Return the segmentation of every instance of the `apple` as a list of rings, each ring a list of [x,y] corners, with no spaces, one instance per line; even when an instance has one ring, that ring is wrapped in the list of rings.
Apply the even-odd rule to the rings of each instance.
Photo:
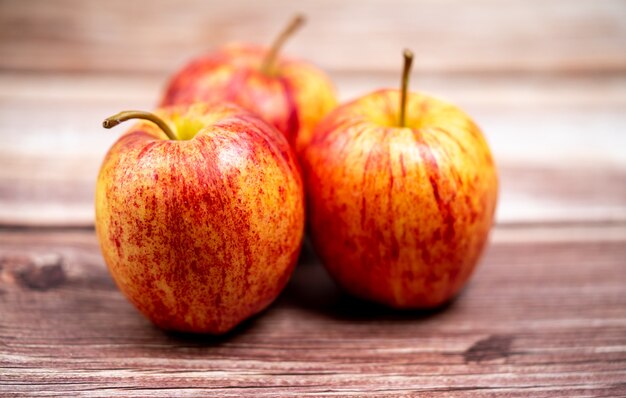
[[[337,103],[334,87],[328,77],[321,70],[304,61],[284,59],[278,56],[280,49],[286,40],[304,21],[304,17],[298,16],[288,26],[269,49],[260,46],[248,44],[232,44],[194,60],[173,76],[168,84],[161,102],[162,106],[178,104],[188,104],[198,101],[215,101],[224,100],[233,102],[257,114],[284,134],[295,149],[305,146],[309,139],[313,129],[320,119],[335,107]]]
[[[401,90],[379,90],[338,107],[321,121],[300,158],[304,174],[311,238],[317,253],[333,278],[347,291],[356,296],[396,308],[416,309],[437,307],[454,297],[469,278],[485,246],[493,219],[497,201],[498,183],[496,168],[488,146],[478,126],[461,110],[455,106],[422,93],[411,93],[407,91],[412,55],[407,49]]]
[[[153,113],[134,111],[122,112],[105,120],[104,127],[109,128],[127,119],[145,119],[132,127],[111,147],[101,166],[96,187],[96,230],[102,253],[111,275],[122,292],[153,323],[166,330],[220,334],[228,331],[245,319],[263,310],[275,299],[290,277],[300,251],[305,216],[303,187],[299,169],[292,151],[282,134],[257,117],[234,105],[197,103],[191,106],[162,108]]]

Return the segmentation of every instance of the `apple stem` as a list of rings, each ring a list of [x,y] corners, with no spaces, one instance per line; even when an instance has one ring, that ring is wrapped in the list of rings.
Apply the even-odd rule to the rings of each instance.
[[[109,129],[125,121],[132,119],[141,119],[150,121],[156,124],[167,136],[171,140],[177,140],[176,135],[167,123],[157,115],[149,112],[132,110],[128,111],[122,111],[108,118],[103,121],[103,128]]]
[[[406,127],[406,104],[407,100],[408,88],[410,74],[413,58],[413,54],[409,49],[405,49],[403,53],[404,59],[403,73],[402,76],[400,98],[400,106],[399,127]]]
[[[275,40],[266,55],[261,67],[261,71],[266,74],[270,75],[273,73],[278,53],[287,39],[299,28],[304,24],[305,20],[304,16],[296,14],[287,26]]]

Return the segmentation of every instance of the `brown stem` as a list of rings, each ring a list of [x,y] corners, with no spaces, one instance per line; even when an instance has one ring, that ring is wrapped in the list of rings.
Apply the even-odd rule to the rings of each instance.
[[[266,74],[271,75],[273,72],[278,54],[284,43],[294,32],[304,24],[305,20],[304,16],[296,14],[287,26],[275,40],[273,43],[264,59],[261,67],[261,71]]]
[[[413,59],[413,54],[409,49],[405,49],[403,53],[404,59],[404,64],[401,84],[400,101],[400,106],[399,127],[406,127],[406,103],[407,99],[409,78]]]
[[[108,118],[103,121],[103,127],[109,129],[121,123],[130,119],[141,119],[150,121],[156,124],[167,136],[170,140],[177,140],[176,135],[163,119],[152,113],[143,111],[137,111],[131,110],[129,111],[122,111]]]

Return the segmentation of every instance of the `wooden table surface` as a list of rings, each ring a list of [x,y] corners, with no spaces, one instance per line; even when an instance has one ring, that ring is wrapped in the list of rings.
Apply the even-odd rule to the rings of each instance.
[[[626,396],[626,2],[617,0],[565,1],[346,1],[255,2],[156,1],[0,0],[0,396],[406,396],[609,397]],[[286,46],[286,53],[312,60],[330,73],[343,101],[383,86],[397,86],[403,47],[412,48],[416,55],[412,87],[445,97],[466,109],[482,126],[499,165],[501,182],[500,202],[490,244],[475,275],[457,300],[435,312],[394,312],[346,297],[333,284],[307,245],[287,289],[269,309],[223,338],[165,333],[153,327],[121,296],[105,268],[93,230],[93,198],[95,178],[102,157],[120,132],[101,130],[102,118],[126,108],[152,109],[168,76],[190,58],[230,40],[268,42],[296,10],[308,14],[309,24]]]

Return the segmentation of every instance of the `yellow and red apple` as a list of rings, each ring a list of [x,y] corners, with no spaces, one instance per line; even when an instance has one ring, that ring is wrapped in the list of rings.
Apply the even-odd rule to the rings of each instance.
[[[270,48],[248,44],[235,44],[226,46],[214,52],[194,60],[173,76],[167,86],[160,105],[188,104],[200,101],[228,101],[233,102],[257,114],[284,134],[295,150],[304,147],[308,142],[313,129],[320,119],[336,106],[336,97],[334,87],[326,74],[316,67],[306,62],[279,57],[278,53],[283,43],[303,22],[303,18],[297,16]]]
[[[304,195],[300,173],[291,148],[282,134],[257,117],[234,105],[198,103],[190,107],[170,107],[159,109],[153,114],[135,111],[123,112],[106,120],[105,128],[131,118],[146,119],[131,127],[111,148],[105,158],[98,176],[96,194],[96,230],[105,261],[118,287],[142,313],[161,328],[177,331],[223,333],[267,307],[284,287],[297,261],[304,227]]]
[[[405,51],[405,70],[402,90],[382,90],[371,93],[339,107],[321,121],[300,158],[305,176],[310,233],[315,249],[329,272],[344,289],[357,296],[398,308],[429,308],[439,306],[454,296],[467,281],[475,267],[487,240],[496,207],[498,187],[496,168],[489,148],[479,128],[465,112],[453,105],[425,94],[406,92],[412,55]]]

